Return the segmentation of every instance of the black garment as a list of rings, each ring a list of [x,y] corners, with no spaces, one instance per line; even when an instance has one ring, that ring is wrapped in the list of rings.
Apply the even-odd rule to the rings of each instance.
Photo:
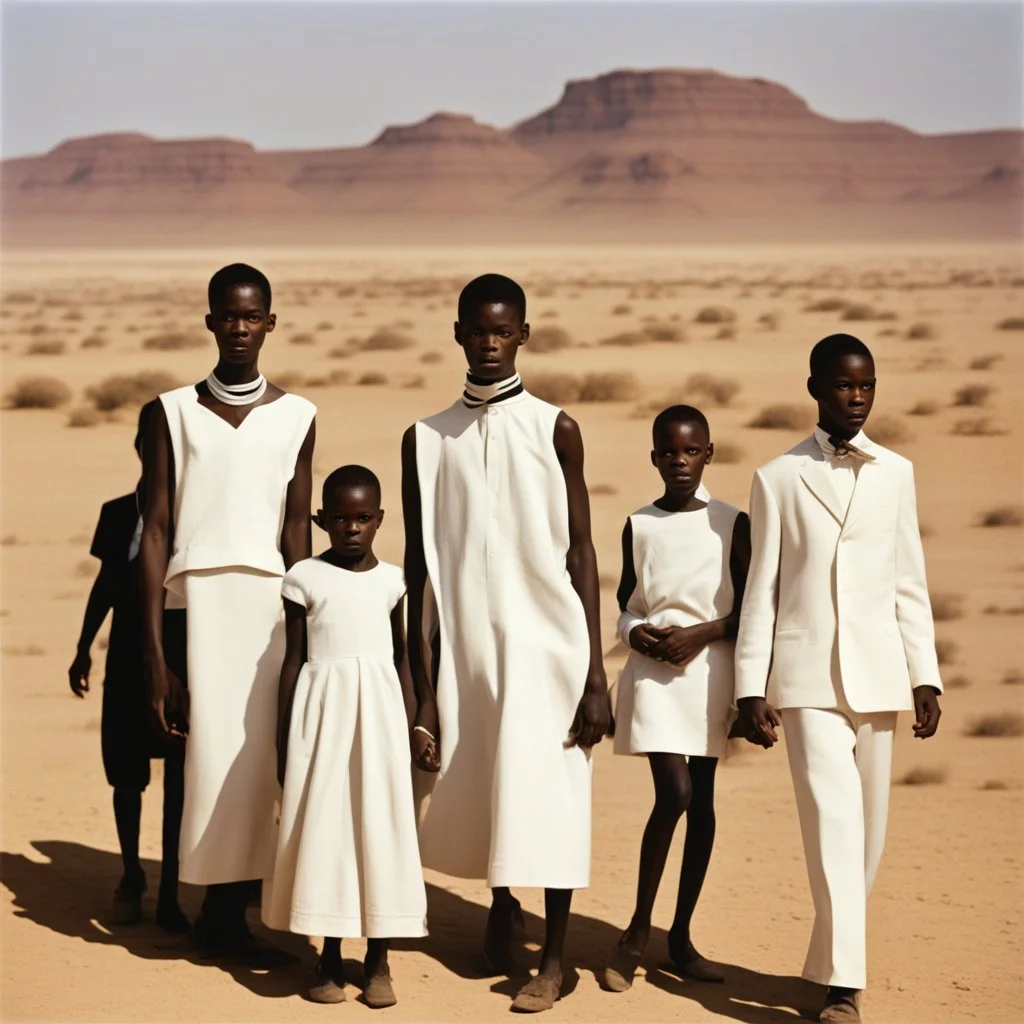
[[[104,769],[110,786],[144,790],[150,779],[149,758],[167,756],[169,747],[154,734],[148,718],[148,698],[144,667],[142,614],[138,558],[129,561],[130,548],[139,518],[135,493],[106,502],[102,507],[90,553],[102,562],[112,589],[112,620],[107,653],[102,706],[101,740]],[[164,612],[164,644],[168,665],[185,684],[185,611],[173,610]]]

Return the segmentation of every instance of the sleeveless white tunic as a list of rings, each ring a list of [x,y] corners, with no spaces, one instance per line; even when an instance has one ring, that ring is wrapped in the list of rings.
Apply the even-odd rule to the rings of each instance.
[[[637,582],[621,620],[638,618],[656,626],[688,626],[725,617],[733,610],[734,594],[730,565],[733,531],[739,509],[711,498],[704,509],[688,512],[666,512],[651,504],[632,514],[633,558]],[[711,644],[683,669],[649,658],[631,649],[619,680],[616,702],[616,754],[673,753],[691,756],[723,757],[732,720],[734,641],[724,640]]]
[[[187,655],[190,703],[190,729],[186,748],[184,805],[180,845],[180,877],[183,882],[203,885],[263,878],[272,871],[276,837],[275,808],[278,792],[275,751],[277,692],[284,651],[281,587],[284,565],[279,546],[288,488],[300,449],[316,410],[306,399],[288,394],[268,404],[254,407],[237,429],[200,403],[194,385],[161,394],[173,452],[175,482],[173,547],[164,586],[182,598],[187,611]]]
[[[400,680],[395,665],[390,614],[406,595],[402,569],[384,562],[365,572],[351,572],[316,557],[296,563],[283,579],[282,596],[306,608],[308,658],[297,681],[289,730],[287,762],[273,880],[264,884],[261,918],[269,927],[313,936],[387,938],[425,935],[426,897],[418,846],[412,784],[409,732]]]
[[[416,425],[417,468],[421,495],[424,553],[434,598],[441,654],[436,685],[440,721],[441,769],[420,827],[423,865],[461,878],[485,878],[490,886],[580,888],[589,885],[591,773],[588,753],[565,745],[589,668],[589,642],[584,609],[567,573],[568,507],[564,476],[553,445],[558,409],[525,392],[494,405],[470,409],[461,402]]]

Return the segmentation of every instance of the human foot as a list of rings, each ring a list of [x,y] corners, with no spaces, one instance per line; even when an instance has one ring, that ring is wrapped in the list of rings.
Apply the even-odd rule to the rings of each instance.
[[[147,884],[144,872],[140,869],[132,871],[126,871],[115,889],[111,913],[112,924],[137,924],[141,918],[141,904],[142,894],[147,890]]]
[[[161,895],[158,900],[155,918],[156,923],[162,930],[174,934],[184,934],[190,930],[191,924],[188,918],[182,910],[175,897]]]
[[[560,998],[562,979],[562,973],[552,974],[539,974],[532,978],[521,988],[511,1004],[511,1009],[516,1012],[529,1013],[541,1012],[551,1009]]]
[[[620,938],[609,954],[608,962],[602,974],[601,980],[606,989],[613,992],[625,992],[631,987],[636,970],[640,964],[647,941],[640,942],[631,931],[627,931]]]
[[[675,936],[670,931],[668,941],[670,958],[674,966],[681,976],[695,980],[713,983],[721,983],[725,981],[725,976],[721,969],[701,955],[695,948],[689,939],[684,940]]]
[[[298,962],[296,956],[273,946],[253,934],[246,925],[227,929],[212,925],[200,915],[190,932],[193,943],[208,957],[236,960],[253,969],[272,969],[286,966]]]
[[[512,899],[492,903],[488,916],[485,934],[483,956],[488,971],[493,974],[509,974],[512,969],[512,942],[516,935],[525,935],[525,921],[519,900]]]
[[[342,961],[325,961],[322,956],[318,964],[315,979],[308,992],[309,999],[314,1002],[324,1004],[335,1004],[343,1002],[347,999]]]
[[[824,1007],[819,1015],[818,1020],[824,1024],[860,1024],[861,1020],[859,1009],[859,991],[854,989],[835,986],[829,986],[826,991],[826,999]]]

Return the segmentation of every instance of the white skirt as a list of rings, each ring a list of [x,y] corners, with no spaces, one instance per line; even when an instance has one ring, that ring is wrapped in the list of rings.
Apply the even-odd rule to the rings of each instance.
[[[275,744],[278,688],[284,653],[281,577],[239,567],[189,572],[181,576],[187,613],[187,656],[190,702],[190,729],[186,746],[184,803],[180,845],[180,879],[189,884],[205,885],[266,878],[272,872],[276,839],[275,806],[280,790],[276,780]]]

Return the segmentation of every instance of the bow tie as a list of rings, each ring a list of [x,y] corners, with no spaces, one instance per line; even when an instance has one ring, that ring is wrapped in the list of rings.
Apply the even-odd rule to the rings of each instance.
[[[850,457],[861,460],[866,462],[875,461],[875,456],[863,451],[846,440],[835,436],[829,436],[828,441],[832,448],[834,457],[840,460]]]

